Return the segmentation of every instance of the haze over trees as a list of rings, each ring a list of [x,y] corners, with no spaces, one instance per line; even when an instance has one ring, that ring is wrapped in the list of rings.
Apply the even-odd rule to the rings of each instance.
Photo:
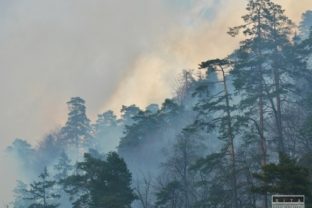
[[[73,97],[67,103],[69,112],[66,125],[48,134],[37,147],[33,147],[22,139],[16,139],[7,149],[8,154],[17,159],[20,168],[24,173],[29,183],[18,181],[15,191],[15,200],[8,207],[62,207],[155,208],[270,208],[270,195],[275,194],[305,194],[307,207],[312,207],[312,90],[312,11],[307,11],[303,14],[301,23],[298,27],[287,17],[282,7],[270,0],[248,0],[242,25],[231,27],[227,32],[234,38],[238,35],[244,35],[239,47],[226,57],[208,57],[199,64],[199,70],[183,71],[175,97],[165,99],[161,105],[151,104],[143,110],[136,105],[122,106],[119,118],[113,111],[101,112],[94,123],[88,119],[85,101],[79,97]]]

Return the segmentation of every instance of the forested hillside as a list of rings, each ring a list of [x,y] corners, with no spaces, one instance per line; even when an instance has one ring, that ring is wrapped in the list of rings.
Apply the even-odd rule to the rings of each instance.
[[[36,208],[70,207],[115,208],[269,208],[272,194],[305,194],[307,207],[312,207],[312,30],[312,11],[306,11],[302,16],[301,24],[297,26],[286,16],[282,7],[270,0],[248,0],[242,25],[234,25],[226,32],[234,38],[241,39],[239,47],[226,57],[208,57],[200,63],[198,69],[183,71],[179,78],[179,86],[173,97],[165,99],[161,105],[151,104],[143,110],[135,105],[123,106],[119,112],[108,111],[99,114],[96,121],[91,121],[87,116],[87,105],[81,97],[73,97],[67,102],[68,108],[67,122],[64,126],[48,134],[37,146],[32,146],[24,139],[16,139],[7,149],[7,154],[15,159],[23,176],[17,183],[14,193],[15,199],[8,207],[21,208],[29,207]]]

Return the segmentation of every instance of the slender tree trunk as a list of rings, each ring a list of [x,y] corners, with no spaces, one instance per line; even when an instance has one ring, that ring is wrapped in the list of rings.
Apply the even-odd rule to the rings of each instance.
[[[279,69],[275,69],[274,71],[275,89],[277,93],[276,98],[276,108],[277,112],[276,119],[276,124],[278,132],[278,136],[279,152],[285,153],[285,147],[283,135],[282,126],[282,121],[281,104],[280,86],[279,80],[280,82],[280,77],[278,72],[277,70]]]
[[[234,142],[234,137],[232,123],[232,119],[230,109],[229,95],[227,85],[224,69],[220,66],[222,72],[224,89],[225,96],[226,102],[226,108],[228,131],[229,149],[230,154],[231,158],[232,172],[232,177],[233,195],[233,199],[234,207],[237,208],[238,208],[238,201],[237,184],[236,165],[236,160]]]
[[[184,142],[183,155],[184,159],[183,174],[184,190],[185,204],[185,208],[189,208],[189,195],[188,178],[188,159],[187,144],[187,138],[183,138]]]
[[[263,100],[263,96],[261,95],[259,99],[259,120],[260,140],[261,156],[262,154],[261,160],[261,164],[262,166],[266,165],[267,161],[266,162],[267,149],[266,144],[266,140],[264,136],[264,117]]]
[[[265,166],[267,162],[266,159],[267,151],[266,144],[266,140],[264,136],[264,117],[263,100],[263,96],[261,95],[259,99],[259,116],[260,122],[259,120],[260,126],[260,143],[262,154],[261,165],[264,166]],[[265,193],[264,196],[264,207],[267,208],[268,208],[268,200],[267,193]]]
[[[277,66],[273,66],[272,69],[273,69],[274,81],[275,88],[276,94],[276,113],[277,115],[275,116],[276,120],[276,126],[278,133],[278,142],[279,148],[278,148],[280,153],[284,153],[285,151],[285,147],[283,134],[282,125],[282,121],[281,102],[280,81],[280,76],[279,69]],[[275,57],[278,57],[277,35],[276,22],[276,16],[274,13],[273,18],[273,24],[274,36],[275,50],[274,48],[275,53]]]
[[[46,196],[46,191],[44,188],[43,193],[44,191],[43,196],[43,203],[44,203],[43,207],[46,208],[47,207]]]
[[[262,155],[261,160],[261,165],[266,165],[266,155],[267,157],[266,148],[266,140],[264,136],[264,108],[263,95],[264,87],[263,78],[262,63],[258,64],[259,82],[259,120],[260,140],[260,147]],[[261,17],[262,19],[261,12],[262,8],[260,7],[257,12],[258,12],[258,22],[257,31],[258,41],[259,41],[257,46],[258,48],[258,57],[261,58],[262,56],[261,44],[260,40],[262,39],[261,28]],[[265,193],[264,196],[264,208],[268,208],[268,202],[267,193]]]

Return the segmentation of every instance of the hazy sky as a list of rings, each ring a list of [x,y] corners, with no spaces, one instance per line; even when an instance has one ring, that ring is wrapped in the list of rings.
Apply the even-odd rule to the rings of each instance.
[[[0,0],[0,97],[0,149],[5,148],[16,137],[25,138],[34,145],[48,132],[64,124],[67,112],[66,102],[73,96],[80,96],[86,100],[89,117],[94,120],[97,114],[108,109],[119,111],[122,104],[129,105],[135,103],[142,107],[152,102],[160,103],[165,97],[170,97],[175,87],[176,77],[183,69],[196,69],[199,63],[205,59],[225,56],[238,45],[238,40],[230,37],[226,34],[228,27],[240,24],[246,0],[80,0]],[[0,206],[11,197],[18,171],[10,160],[2,155],[0,150],[0,167],[0,175],[7,180],[0,180]],[[284,6],[288,15],[297,23],[304,11],[312,8],[312,0],[275,0]]]
[[[94,119],[98,113],[108,109],[119,110],[121,105],[135,103],[143,107],[147,104],[153,102],[159,103],[166,97],[171,96],[175,86],[176,75],[184,69],[196,69],[198,64],[203,60],[214,57],[224,56],[237,46],[238,40],[230,37],[226,34],[227,28],[240,23],[246,0],[133,0],[129,1],[119,0],[16,0],[12,1],[0,0],[0,93],[1,97],[0,108],[0,148],[6,147],[15,137],[24,138],[35,144],[42,136],[65,122],[67,113],[66,102],[73,96],[80,96],[86,100],[89,118]],[[288,14],[297,22],[303,11],[312,8],[312,0],[279,0],[285,7]]]

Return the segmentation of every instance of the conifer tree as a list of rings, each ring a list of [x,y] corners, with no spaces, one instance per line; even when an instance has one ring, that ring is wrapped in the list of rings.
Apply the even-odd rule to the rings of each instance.
[[[93,139],[92,133],[92,129],[90,124],[90,120],[87,118],[86,113],[85,101],[82,98],[78,97],[74,97],[69,101],[67,102],[69,111],[67,121],[65,125],[61,130],[61,139],[64,145],[70,149],[72,148],[76,155],[76,157],[78,157],[82,148],[86,148],[90,147],[91,142],[89,141]]]
[[[311,182],[309,170],[305,168],[300,166],[297,161],[284,154],[279,154],[279,163],[277,164],[272,163],[266,165],[262,167],[262,172],[254,174],[254,177],[263,182],[265,182],[261,184],[265,184],[254,188],[253,191],[262,194],[270,193],[270,194],[293,195],[305,195],[307,207],[311,207]]]
[[[106,160],[96,159],[89,154],[85,153],[83,162],[78,162],[75,174],[71,175],[65,179],[63,183],[65,188],[65,191],[71,194],[74,208],[87,207],[93,208],[104,207],[124,208],[128,208],[134,199],[136,198],[131,187],[131,183],[132,177],[123,159],[119,157],[117,153],[112,152],[107,155]]]
[[[228,87],[229,84],[227,80],[226,72],[225,70],[229,68],[231,64],[228,60],[214,59],[210,60],[201,63],[200,68],[207,68],[212,72],[217,73],[215,72],[220,72],[222,76],[221,84],[222,82],[222,90],[216,95],[211,95],[211,102],[205,103],[202,107],[211,111],[215,111],[213,112],[218,115],[216,115],[214,121],[218,126],[220,134],[220,139],[226,139],[226,145],[225,150],[230,156],[231,166],[230,170],[232,177],[232,191],[233,189],[232,199],[233,207],[238,208],[237,171],[236,163],[236,158],[234,142],[235,135],[234,128],[234,121],[233,114],[234,106],[231,102],[231,94]]]
[[[24,198],[32,202],[29,206],[29,208],[55,208],[59,206],[57,202],[60,197],[60,196],[54,189],[56,182],[50,179],[48,173],[47,168],[44,168],[44,170],[39,176],[39,180],[34,182],[30,184],[30,189],[27,190],[29,197]]]
[[[257,128],[259,129],[259,135],[261,143],[262,155],[262,164],[266,164],[266,146],[265,123],[269,116],[264,109],[266,105],[270,106],[277,133],[277,142],[278,152],[285,152],[285,148],[282,123],[282,115],[283,111],[282,100],[286,95],[291,87],[291,80],[294,74],[292,70],[294,69],[287,59],[285,53],[291,46],[289,39],[293,25],[291,21],[284,15],[284,11],[281,6],[274,3],[270,0],[250,0],[246,8],[249,13],[242,17],[246,24],[230,29],[229,34],[236,36],[241,29],[246,37],[246,39],[242,41],[239,49],[234,53],[233,58],[236,63],[232,73],[234,77],[234,85],[239,91],[242,98],[241,106],[245,109],[245,113],[249,111],[250,117],[252,117],[251,112],[256,110],[258,114]]]

